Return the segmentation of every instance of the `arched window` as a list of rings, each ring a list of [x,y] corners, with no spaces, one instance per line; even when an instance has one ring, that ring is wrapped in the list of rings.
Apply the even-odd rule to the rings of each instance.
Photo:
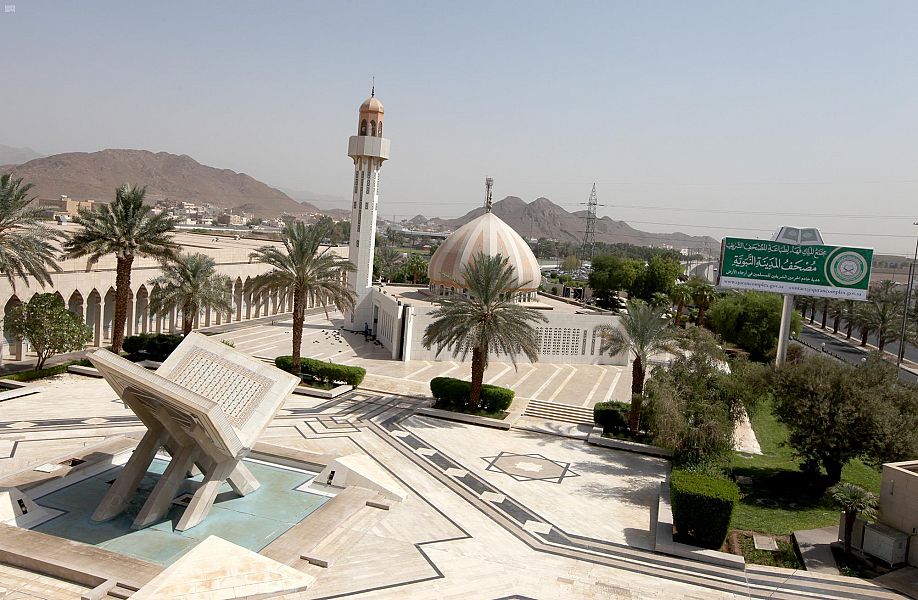
[[[360,132],[359,132],[361,136],[365,136],[367,133],[367,122],[365,119],[361,121],[360,130]]]
[[[378,133],[379,137],[382,137],[383,131],[383,123],[381,120],[378,125]]]
[[[374,137],[376,136],[376,122],[371,120],[370,125],[370,135]]]

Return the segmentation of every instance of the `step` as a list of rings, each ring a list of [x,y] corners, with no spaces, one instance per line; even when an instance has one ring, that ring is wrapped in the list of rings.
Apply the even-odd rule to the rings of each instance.
[[[548,401],[536,400],[531,400],[524,411],[522,415],[527,416],[580,424],[593,424],[593,409]]]
[[[118,584],[114,587],[108,591],[107,597],[113,598],[117,598],[121,600],[125,600],[131,597],[137,590],[123,584]]]

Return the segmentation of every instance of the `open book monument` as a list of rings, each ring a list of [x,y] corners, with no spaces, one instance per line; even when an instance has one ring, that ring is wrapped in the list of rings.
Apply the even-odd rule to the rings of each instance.
[[[205,475],[175,528],[184,531],[198,524],[206,517],[223,483],[227,480],[236,494],[245,495],[257,490],[259,484],[242,462],[299,380],[294,376],[199,334],[190,333],[156,372],[152,372],[104,349],[93,351],[88,358],[125,403],[147,427],[146,433],[92,516],[92,520],[98,522],[110,520],[125,511],[159,449],[164,448],[172,458],[133,522],[133,529],[143,528],[163,518],[171,507],[174,497],[190,471],[196,467]]]

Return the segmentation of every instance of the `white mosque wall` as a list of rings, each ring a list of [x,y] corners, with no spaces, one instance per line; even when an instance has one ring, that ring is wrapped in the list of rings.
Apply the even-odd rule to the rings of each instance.
[[[374,332],[377,340],[381,342],[383,346],[391,351],[393,359],[399,359],[399,342],[401,334],[404,306],[393,297],[374,290],[371,294],[373,305]]]
[[[577,314],[546,311],[547,323],[542,323],[537,326],[540,347],[539,362],[557,364],[603,364],[624,366],[628,364],[628,357],[626,353],[613,356],[600,353],[600,341],[595,335],[594,330],[598,325],[618,324],[618,317],[603,315]],[[411,307],[413,314],[410,325],[410,336],[406,336],[406,350],[403,360],[453,360],[451,350],[445,349],[438,357],[435,349],[426,349],[422,343],[423,334],[426,328],[434,319],[430,315],[433,307]],[[489,360],[498,361],[507,361],[507,356],[492,355]],[[525,356],[520,356],[517,361],[528,362]],[[466,359],[471,360],[471,355]]]

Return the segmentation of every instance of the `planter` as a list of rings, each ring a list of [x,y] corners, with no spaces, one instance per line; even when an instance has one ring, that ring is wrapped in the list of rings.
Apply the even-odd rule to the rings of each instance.
[[[14,398],[25,396],[40,392],[44,389],[39,386],[30,383],[4,379],[0,381],[0,402]]]
[[[84,366],[78,365],[70,365],[67,369],[68,372],[80,375],[87,376],[95,378],[102,378],[102,375],[93,367]]]
[[[602,428],[594,427],[587,439],[588,443],[599,446],[643,454],[663,458],[669,458],[673,455],[670,450],[647,444],[626,440],[602,437]]]
[[[437,418],[445,420],[465,423],[480,426],[503,430],[509,430],[513,424],[508,420],[502,420],[457,412],[431,408],[418,408],[415,412],[415,414]]]
[[[340,385],[329,390],[325,390],[302,384],[296,387],[293,391],[294,394],[302,395],[327,399],[333,399],[345,394],[353,390],[353,386],[347,385]]]

